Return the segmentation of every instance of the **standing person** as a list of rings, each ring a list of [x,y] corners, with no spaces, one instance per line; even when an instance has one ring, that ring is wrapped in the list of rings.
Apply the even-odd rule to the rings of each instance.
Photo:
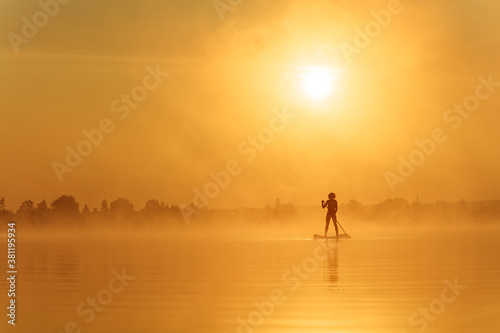
[[[328,196],[329,200],[326,201],[322,200],[322,206],[323,210],[326,206],[328,209],[326,217],[325,234],[326,238],[329,226],[329,222],[330,218],[334,221],[333,222],[335,228],[336,234],[337,239],[338,237],[338,230],[336,214],[338,207],[337,201],[335,199],[336,197],[334,193],[330,193]]]

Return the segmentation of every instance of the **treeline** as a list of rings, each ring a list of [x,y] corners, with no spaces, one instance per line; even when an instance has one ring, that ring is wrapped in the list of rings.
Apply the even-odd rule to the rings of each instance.
[[[24,200],[16,211],[6,210],[5,198],[0,198],[0,220],[14,220],[28,226],[43,227],[47,226],[100,225],[129,225],[138,227],[148,225],[180,226],[235,223],[236,221],[254,224],[309,222],[322,220],[326,211],[319,205],[297,207],[289,203],[283,205],[278,198],[273,206],[269,205],[264,208],[210,209],[202,209],[192,206],[182,208],[176,205],[167,205],[155,199],[147,200],[143,208],[137,210],[128,199],[119,198],[112,201],[102,200],[100,207],[91,210],[85,203],[82,208],[72,195],[62,195],[48,205],[45,199],[36,204],[31,200]],[[467,202],[463,200],[456,202],[439,201],[432,203],[410,202],[403,198],[391,198],[378,203],[369,205],[353,200],[339,206],[338,217],[340,221],[347,221],[378,224],[383,223],[437,223],[441,224],[467,222],[482,223],[500,223],[500,200]]]
[[[0,218],[3,220],[13,220],[18,221],[26,225],[39,226],[46,226],[84,224],[116,223],[123,224],[140,221],[146,219],[150,221],[162,220],[171,223],[180,223],[182,219],[181,209],[176,205],[169,206],[162,203],[155,199],[148,200],[143,208],[139,210],[134,209],[134,205],[127,199],[123,198],[119,198],[112,201],[102,200],[100,209],[94,208],[90,210],[86,203],[81,210],[80,205],[72,195],[62,195],[51,203],[49,206],[45,199],[36,204],[31,200],[27,200],[23,201],[15,212],[6,209],[5,198],[0,198]]]
[[[86,203],[82,207],[72,195],[62,195],[51,203],[47,204],[46,200],[36,203],[31,200],[24,200],[16,211],[10,211],[6,209],[5,197],[0,198],[0,221],[12,220],[21,222],[21,225],[38,227],[86,225],[90,226],[111,225],[128,225],[140,227],[146,225],[182,226],[233,221],[241,221],[262,223],[285,220],[295,214],[295,207],[290,204],[281,204],[279,198],[273,207],[267,206],[263,209],[244,208],[227,210],[209,209],[191,206],[182,208],[177,205],[169,206],[155,199],[148,200],[142,209],[136,210],[131,202],[124,198],[119,198],[112,201],[102,200],[100,208],[94,208],[90,210]]]
[[[457,202],[453,202],[439,201],[431,203],[422,203],[417,200],[410,203],[409,201],[403,198],[391,198],[374,205],[366,205],[354,200],[349,201],[348,203],[340,206],[339,213],[343,216],[350,219],[378,223],[386,222],[391,223],[433,223],[437,222],[441,224],[468,222],[477,223],[496,223],[500,222],[500,200],[480,201],[469,201],[461,200]]]

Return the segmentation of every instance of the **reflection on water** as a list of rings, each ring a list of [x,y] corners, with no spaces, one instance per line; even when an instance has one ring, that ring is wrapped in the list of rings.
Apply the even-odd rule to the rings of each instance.
[[[490,232],[466,236],[461,234],[421,239],[355,239],[323,242],[324,256],[318,252],[319,241],[309,240],[253,241],[178,241],[150,239],[119,241],[75,241],[23,240],[19,245],[19,312],[17,332],[64,332],[66,325],[72,322],[84,332],[258,332],[417,332],[423,324],[419,309],[428,306],[433,320],[428,320],[426,332],[492,332],[500,327],[498,312],[500,295],[500,257],[498,249],[499,234]],[[443,309],[438,308],[445,279],[452,282],[456,279],[467,288]],[[123,289],[116,274],[123,271],[135,278]],[[89,323],[90,313],[80,314],[93,308],[96,316]]]
[[[336,290],[337,286],[337,282],[339,281],[338,264],[338,240],[333,241],[329,241],[329,245],[327,249],[327,259],[325,263],[325,267],[324,274],[325,281],[329,282],[332,290]]]

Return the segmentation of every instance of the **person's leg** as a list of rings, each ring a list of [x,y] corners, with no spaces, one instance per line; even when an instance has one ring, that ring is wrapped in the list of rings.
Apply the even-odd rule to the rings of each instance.
[[[329,226],[330,215],[328,213],[326,216],[325,234],[325,238],[327,235],[327,234]]]

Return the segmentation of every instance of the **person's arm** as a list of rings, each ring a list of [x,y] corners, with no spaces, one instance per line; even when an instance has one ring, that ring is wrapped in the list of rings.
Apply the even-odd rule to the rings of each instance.
[[[336,200],[334,200],[334,212],[336,213],[338,209],[338,205]]]
[[[322,206],[323,210],[327,205],[327,201],[326,204],[324,200],[323,201],[322,199]]]

